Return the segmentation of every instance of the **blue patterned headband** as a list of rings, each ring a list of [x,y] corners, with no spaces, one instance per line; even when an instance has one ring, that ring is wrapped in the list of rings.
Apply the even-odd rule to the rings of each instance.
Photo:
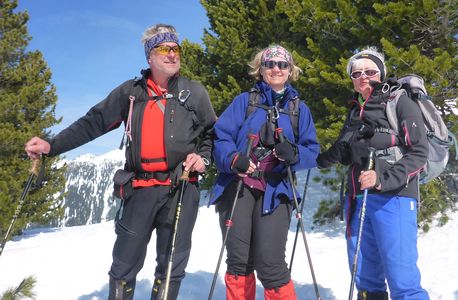
[[[165,33],[160,33],[156,34],[146,41],[144,45],[146,59],[148,60],[149,56],[150,53],[153,48],[158,45],[165,42],[173,42],[177,44],[179,44],[178,36],[176,34],[168,32],[163,32]]]

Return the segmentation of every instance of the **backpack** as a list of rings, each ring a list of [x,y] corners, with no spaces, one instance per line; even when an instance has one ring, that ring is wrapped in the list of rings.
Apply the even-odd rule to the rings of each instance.
[[[299,97],[295,97],[289,101],[287,110],[280,108],[278,110],[279,113],[287,114],[289,115],[293,131],[296,142],[298,141],[299,129],[298,130],[299,124],[298,126],[299,120],[299,111],[300,101]],[[250,114],[254,112],[256,109],[261,108],[268,111],[272,110],[273,107],[261,104],[260,103],[260,92],[257,88],[252,88],[249,92],[249,100],[246,112],[245,119],[246,120]]]
[[[180,76],[177,80],[177,89],[176,93],[172,94],[169,93],[163,96],[151,96],[146,99],[143,99],[136,87],[143,83],[143,77],[136,77],[134,80],[134,88],[130,91],[129,100],[129,105],[128,118],[125,122],[125,130],[119,149],[126,147],[126,166],[128,170],[135,170],[136,172],[146,174],[155,172],[144,171],[144,162],[152,162],[148,160],[144,161],[141,157],[141,148],[143,144],[141,140],[142,124],[143,112],[149,101],[155,101],[164,98],[168,101],[172,101],[172,109],[170,116],[164,116],[164,118],[170,118],[170,122],[173,122],[173,115],[174,107],[180,105],[192,114],[192,118],[193,124],[198,124],[197,114],[194,107],[186,101],[191,95],[191,91],[189,88],[189,79]],[[159,109],[165,114],[165,107],[159,102],[157,102]],[[135,126],[134,132],[138,132],[137,137],[132,136],[132,127]],[[153,162],[161,161],[157,158],[152,158]],[[170,163],[170,158],[168,162]]]
[[[455,144],[456,146],[456,140],[453,134],[449,131],[442,118],[440,113],[432,101],[432,97],[427,94],[423,78],[414,74],[410,74],[398,78],[397,85],[390,87],[390,96],[386,106],[386,114],[391,127],[395,134],[399,134],[399,128],[396,110],[396,105],[399,99],[402,95],[406,95],[418,104],[422,114],[426,131],[429,150],[426,163],[420,174],[419,180],[421,184],[426,183],[439,176],[445,170],[449,157],[449,146]]]

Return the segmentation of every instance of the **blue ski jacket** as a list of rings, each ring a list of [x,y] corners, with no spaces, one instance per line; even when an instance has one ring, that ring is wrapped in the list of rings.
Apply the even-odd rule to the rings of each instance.
[[[236,172],[231,169],[231,164],[235,155],[240,152],[245,152],[248,142],[248,134],[259,134],[261,127],[267,120],[267,114],[266,110],[258,108],[246,118],[246,113],[249,102],[249,92],[244,92],[236,97],[218,119],[214,127],[216,135],[213,154],[216,166],[219,172],[209,204],[214,204],[222,194],[226,186],[232,181],[238,178]],[[278,127],[283,129],[284,137],[297,146],[299,160],[291,166],[293,173],[299,170],[312,168],[316,166],[316,158],[319,152],[319,145],[316,138],[316,132],[314,124],[309,108],[301,100],[299,108],[298,133],[297,141],[295,141],[294,132],[288,114],[280,114],[278,121]],[[263,214],[270,214],[280,203],[281,195],[286,195],[289,199],[293,199],[293,190],[286,177],[275,186],[268,182],[266,188],[263,200]],[[260,90],[260,103],[269,106],[273,106],[272,89],[267,83],[261,81],[256,84],[256,89]],[[280,108],[288,109],[288,102],[297,97],[298,93],[290,84],[286,84],[285,95],[279,104]],[[286,165],[281,162],[271,171],[286,174]],[[298,192],[294,190],[299,202],[301,198]]]

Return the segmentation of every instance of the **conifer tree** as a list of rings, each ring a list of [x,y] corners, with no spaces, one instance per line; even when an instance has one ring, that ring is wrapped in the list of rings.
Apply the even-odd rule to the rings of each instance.
[[[51,73],[39,51],[27,52],[26,48],[30,39],[26,26],[28,18],[27,12],[16,12],[17,0],[0,0],[0,145],[0,216],[0,236],[3,237],[12,219],[29,173],[31,162],[26,156],[24,150],[24,143],[33,136],[50,137],[47,129],[59,122],[55,117],[55,106],[56,102],[55,87],[50,83]],[[49,158],[46,162],[47,172],[46,183],[42,188],[31,191],[27,197],[12,231],[13,235],[19,232],[29,222],[44,223],[61,215],[62,211],[59,205],[62,199],[55,196],[64,188],[63,170],[50,170],[54,160]]]
[[[199,52],[198,58],[187,58],[191,66],[205,66],[205,69],[188,68],[188,72],[198,76],[207,87],[214,105],[218,113],[222,112],[237,94],[250,88],[254,83],[247,73],[247,63],[257,51],[273,43],[279,43],[290,49],[303,74],[295,85],[312,112],[322,150],[328,148],[338,135],[348,111],[347,101],[352,97],[353,92],[351,80],[345,70],[348,59],[355,52],[367,46],[375,46],[385,53],[389,76],[415,73],[425,78],[428,91],[444,115],[445,121],[452,125],[451,131],[457,133],[456,115],[450,114],[450,107],[445,100],[456,98],[458,85],[457,20],[458,2],[450,0],[432,0],[392,1],[370,0],[365,1],[343,0],[257,0],[243,1],[221,0],[201,0],[202,4],[207,11],[210,27],[204,32],[204,46],[193,48]],[[439,179],[422,188],[423,208],[432,207],[437,209],[420,212],[420,218],[430,221],[430,216],[440,211],[445,218],[447,209],[451,207],[450,197],[444,193],[444,183]],[[337,177],[331,184],[336,185],[341,179]],[[428,205],[432,201],[436,205]]]
[[[313,110],[317,125],[319,138],[323,146],[327,147],[330,141],[334,141],[338,133],[337,128],[341,128],[343,119],[346,114],[342,111],[343,101],[351,96],[351,91],[345,92],[352,85],[345,71],[347,59],[356,51],[370,45],[376,46],[385,53],[389,76],[399,76],[412,73],[422,76],[425,80],[428,91],[441,111],[446,122],[452,125],[449,130],[457,134],[457,116],[451,113],[451,107],[445,100],[457,98],[457,87],[458,54],[457,41],[458,27],[457,23],[458,5],[457,1],[368,1],[358,2],[346,0],[332,1],[292,1],[277,1],[293,24],[292,30],[305,33],[308,37],[306,47],[312,51],[312,56],[305,58],[309,65],[304,75],[306,82],[305,93],[318,93],[317,101],[325,103],[326,110]],[[433,215],[440,213],[441,224],[447,220],[446,212],[454,206],[443,181],[440,177],[427,185],[421,187],[422,203],[419,219],[427,224]]]
[[[274,43],[279,43],[287,47],[294,39],[294,34],[288,31],[290,25],[285,14],[280,13],[276,7],[276,1],[261,1],[257,0],[251,1],[210,0],[201,2],[207,12],[209,18],[210,28],[204,32],[205,59],[207,64],[211,67],[211,72],[204,82],[207,86],[217,113],[222,112],[236,95],[253,87],[255,82],[248,74],[248,63],[258,51]]]
[[[0,300],[12,300],[29,299],[33,299],[37,298],[33,290],[37,281],[35,277],[33,276],[29,276],[22,280],[20,284],[15,288],[11,288],[6,291],[0,296]]]

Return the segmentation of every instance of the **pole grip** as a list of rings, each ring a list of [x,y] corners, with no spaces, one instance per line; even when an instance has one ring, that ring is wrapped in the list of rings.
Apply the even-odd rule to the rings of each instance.
[[[251,152],[252,148],[254,142],[257,137],[256,135],[252,134],[248,134],[248,143],[245,153],[244,153],[246,157],[249,157]]]
[[[36,175],[34,176],[38,176],[38,170],[40,162],[40,159],[36,159],[32,160],[32,162],[31,167],[29,171],[30,173]]]
[[[190,170],[184,170],[181,176],[180,175],[180,180],[183,181],[189,181],[189,176]]]
[[[367,169],[365,170],[372,170],[374,169],[375,159],[375,148],[371,147],[369,147],[369,155]]]
[[[276,128],[275,131],[276,134],[278,139],[279,139],[280,143],[283,143],[284,141],[283,129],[281,128]]]

